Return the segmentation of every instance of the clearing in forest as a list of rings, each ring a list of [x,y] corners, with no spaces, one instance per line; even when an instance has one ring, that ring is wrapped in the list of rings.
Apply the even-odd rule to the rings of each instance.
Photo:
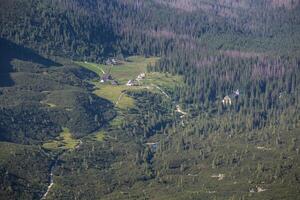
[[[160,59],[157,57],[153,57],[147,58],[140,56],[133,56],[129,57],[124,61],[120,64],[116,65],[107,65],[94,63],[86,62],[77,62],[75,63],[90,70],[96,73],[101,77],[102,77],[104,73],[103,72],[111,74],[113,78],[117,80],[120,84],[126,84],[128,80],[130,80],[135,79],[138,75],[147,71],[147,66],[149,65],[153,65]]]
[[[78,140],[73,138],[71,132],[70,134],[70,130],[67,128],[63,128],[63,132],[60,133],[60,137],[59,135],[55,140],[51,141],[48,142],[43,144],[43,148],[51,150],[60,149],[73,149],[81,142]]]
[[[100,81],[92,82],[95,86],[94,93],[99,96],[108,100],[115,104],[115,106],[121,109],[126,109],[134,107],[134,99],[125,94],[129,91],[142,90],[149,90],[153,92],[161,93],[161,88],[166,89],[174,89],[176,85],[180,85],[182,81],[181,77],[163,73],[153,72],[147,73],[147,65],[153,65],[160,59],[157,57],[153,57],[147,58],[140,56],[133,56],[129,57],[117,65],[109,65],[99,64],[87,62],[77,62],[75,63],[98,74],[101,80],[107,74],[111,75],[113,80],[119,84],[112,84],[109,82],[101,83]],[[130,79],[136,83],[132,85],[126,84]],[[144,74],[146,76],[138,80],[139,75]],[[160,87],[160,90],[156,89]]]

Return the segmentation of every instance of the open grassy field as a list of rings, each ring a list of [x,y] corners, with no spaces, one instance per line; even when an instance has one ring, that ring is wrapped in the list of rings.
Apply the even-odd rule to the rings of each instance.
[[[128,91],[140,90],[144,89],[149,90],[153,92],[162,93],[162,89],[167,91],[173,89],[177,86],[181,84],[182,78],[178,76],[173,76],[170,74],[166,74],[155,72],[151,72],[147,73],[147,65],[152,65],[156,63],[159,59],[158,57],[153,57],[147,58],[140,56],[133,56],[128,58],[120,64],[112,66],[94,63],[84,62],[75,62],[79,65],[96,73],[101,77],[102,77],[104,73],[108,73],[109,71],[112,76],[120,85],[112,85],[109,83],[101,83],[94,81],[95,89],[94,93],[100,97],[104,98],[114,103],[118,108],[123,109],[134,108],[134,99],[125,94]],[[140,81],[138,86],[126,86],[127,80],[135,80],[140,73],[146,73],[146,77]]]
[[[87,135],[89,136],[84,137],[85,140],[94,141],[103,142],[106,136],[105,132],[101,130],[102,131],[98,131],[94,133]]]
[[[59,137],[56,138],[56,140],[48,142],[43,144],[43,148],[51,150],[62,149],[73,149],[79,144],[79,140],[73,138],[71,132],[70,134],[70,130],[67,128],[63,128],[63,132],[61,132]]]
[[[116,79],[120,84],[124,84],[128,82],[128,80],[135,79],[140,73],[144,73],[147,69],[147,65],[152,65],[160,59],[157,57],[153,57],[147,58],[140,56],[133,56],[127,58],[125,62],[124,60],[121,64],[112,66],[87,62],[77,62],[75,63],[79,65],[97,73],[100,77],[103,75],[103,72],[108,73],[110,69],[110,72],[114,79]]]
[[[131,89],[129,86],[123,85],[113,86],[115,85],[100,85],[94,92],[95,94],[99,96],[109,100],[115,104],[116,104],[117,107],[123,109],[128,108],[132,108],[134,105],[134,99],[133,99],[125,94],[124,92]]]
[[[101,77],[102,77],[104,73],[109,73],[109,69],[112,76],[120,85],[100,84],[96,82],[93,82],[97,89],[93,92],[97,95],[104,98],[109,100],[114,103],[117,107],[122,109],[131,108],[134,106],[134,99],[133,99],[125,94],[126,91],[134,89],[142,89],[139,87],[130,87],[125,85],[129,80],[134,79],[140,74],[146,72],[147,68],[147,65],[155,64],[159,58],[155,57],[146,58],[141,56],[133,56],[129,57],[119,65],[110,66],[101,64],[86,62],[75,62],[79,65],[96,73]]]
[[[177,86],[180,86],[182,83],[182,77],[178,76],[174,76],[170,74],[166,73],[152,72],[151,73],[147,73],[147,75],[145,79],[142,81],[143,85],[156,85],[164,89],[174,89],[176,85]]]
[[[105,72],[103,69],[103,66],[105,65],[95,63],[85,62],[74,62],[80,66],[85,68],[96,73],[97,75],[101,77]]]

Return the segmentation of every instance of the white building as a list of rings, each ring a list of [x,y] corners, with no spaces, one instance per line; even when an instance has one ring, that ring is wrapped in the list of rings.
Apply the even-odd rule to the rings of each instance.
[[[142,73],[138,75],[136,79],[138,81],[139,81],[145,78],[146,76],[146,74],[144,73]]]
[[[132,80],[129,80],[126,84],[126,86],[133,86],[134,84]]]
[[[229,96],[225,96],[223,100],[222,101],[223,105],[227,106],[225,105],[231,105],[232,103],[231,98]]]

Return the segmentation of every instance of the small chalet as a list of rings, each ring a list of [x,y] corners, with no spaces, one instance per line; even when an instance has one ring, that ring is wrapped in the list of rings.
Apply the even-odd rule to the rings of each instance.
[[[142,73],[138,75],[136,79],[138,81],[139,81],[145,78],[146,76],[146,74],[144,73]]]
[[[222,104],[226,106],[229,105],[233,104],[232,103],[232,102],[231,98],[227,95],[227,97],[226,95],[222,101]]]
[[[100,82],[102,83],[107,82],[114,79],[112,77],[110,74],[104,74],[102,77],[102,78]]]
[[[105,62],[106,65],[117,65],[121,63],[121,62],[114,58],[108,58]]]
[[[133,86],[134,84],[135,83],[131,80],[129,80],[126,84],[126,86]]]

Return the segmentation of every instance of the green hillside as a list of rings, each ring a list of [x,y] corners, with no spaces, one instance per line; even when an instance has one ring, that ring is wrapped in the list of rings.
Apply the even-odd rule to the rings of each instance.
[[[217,200],[297,200],[300,195],[300,78],[300,0],[117,0],[0,0],[0,200],[41,200],[81,199],[122,200]]]

